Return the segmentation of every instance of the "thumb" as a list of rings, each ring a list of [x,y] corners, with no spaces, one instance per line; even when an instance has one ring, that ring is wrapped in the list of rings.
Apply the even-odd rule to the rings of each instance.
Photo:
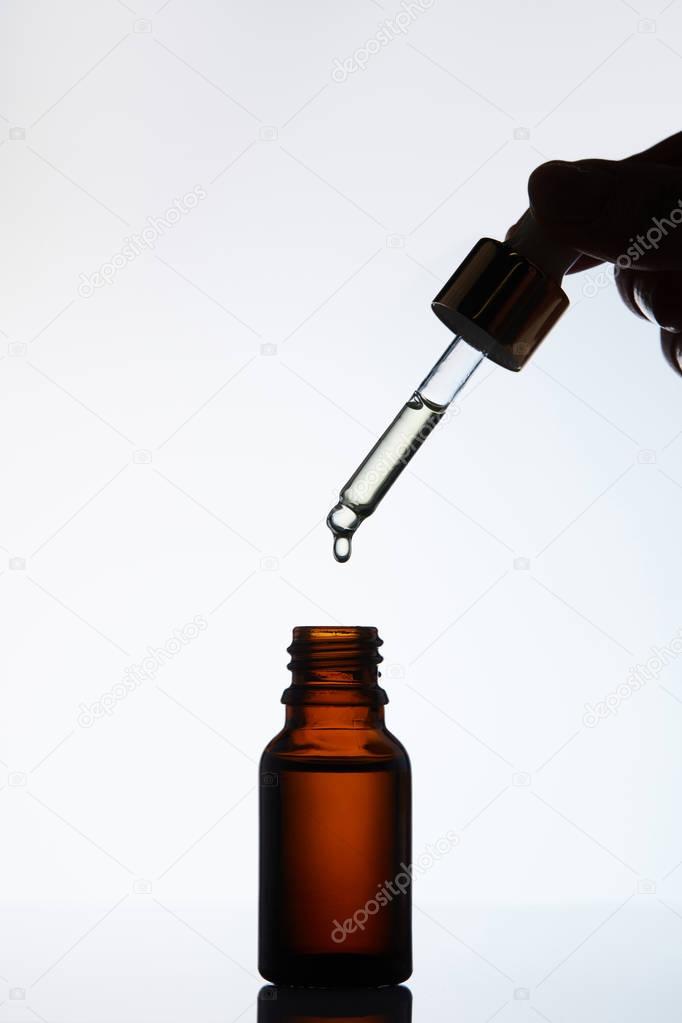
[[[528,184],[531,207],[538,221],[555,237],[589,256],[615,263],[623,270],[635,266],[643,270],[682,269],[682,168],[662,164],[627,161],[584,160],[573,163],[556,161],[543,164],[532,173]]]

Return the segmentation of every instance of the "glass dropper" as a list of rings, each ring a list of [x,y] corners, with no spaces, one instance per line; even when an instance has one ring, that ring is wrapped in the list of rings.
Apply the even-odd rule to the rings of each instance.
[[[372,514],[409,462],[443,417],[448,407],[461,391],[485,358],[484,354],[472,347],[461,336],[457,335],[342,489],[339,496],[339,502],[330,512],[326,521],[334,536],[334,555],[337,561],[346,562],[350,558],[353,534],[364,520]]]
[[[562,276],[580,254],[547,234],[528,209],[502,242],[485,237],[477,243],[433,301],[432,310],[455,336],[452,342],[340,492],[339,501],[330,512],[326,521],[334,536],[334,557],[341,563],[349,560],[353,535],[362,522],[373,513],[400,474],[443,417],[447,409],[485,358],[512,371],[520,371],[570,303],[561,288]]]

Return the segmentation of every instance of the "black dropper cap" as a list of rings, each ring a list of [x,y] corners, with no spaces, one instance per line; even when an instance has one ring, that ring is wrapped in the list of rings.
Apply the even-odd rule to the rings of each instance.
[[[580,254],[558,243],[546,236],[528,209],[504,242],[488,238],[480,239],[433,301],[432,309],[442,322],[497,364],[514,371],[521,369],[570,304],[561,286],[562,276]]]

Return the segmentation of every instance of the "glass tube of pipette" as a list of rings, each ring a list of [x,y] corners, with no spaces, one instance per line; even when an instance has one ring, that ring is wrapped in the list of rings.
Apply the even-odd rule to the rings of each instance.
[[[486,356],[471,346],[459,335],[451,343],[342,489],[337,504],[328,515],[327,523],[334,536],[334,556],[339,561],[345,562],[350,558],[352,536],[364,519],[371,515],[406,466],[442,418],[448,407],[463,388]]]

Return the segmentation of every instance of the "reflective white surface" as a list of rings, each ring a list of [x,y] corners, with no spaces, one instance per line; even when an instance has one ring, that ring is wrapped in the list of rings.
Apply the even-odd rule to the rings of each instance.
[[[416,913],[416,972],[407,985],[413,993],[413,1021],[425,1023],[441,1015],[472,1023],[494,1019],[599,1022],[611,1018],[632,1022],[650,1019],[670,1023],[678,1019],[682,985],[678,970],[682,922],[657,895],[636,894],[628,903],[576,903],[573,907],[428,905]],[[1,1018],[12,1023],[29,1019],[68,1020],[72,1023],[156,1020],[180,1021],[188,1018],[225,1023],[256,1019],[258,991],[264,984],[252,970],[255,923],[247,911],[217,900],[212,907],[178,901],[165,893],[129,897],[59,959],[51,960],[44,942],[33,936],[31,946],[44,969],[41,978],[21,966],[13,966]],[[81,915],[70,908],[60,923],[73,935],[98,917],[94,906]],[[45,913],[23,910],[9,918],[10,927],[45,929]]]

